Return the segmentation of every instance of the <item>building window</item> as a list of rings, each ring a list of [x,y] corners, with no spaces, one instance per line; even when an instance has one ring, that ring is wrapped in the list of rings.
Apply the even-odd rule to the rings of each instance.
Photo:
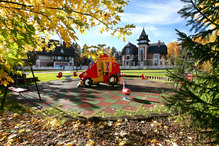
[[[144,58],[144,47],[142,47],[141,50],[141,60],[145,59]]]
[[[159,54],[154,54],[154,61],[155,59],[154,65],[158,65],[159,58]]]
[[[61,53],[64,53],[64,51],[65,50],[61,49]]]
[[[41,56],[40,54],[39,59],[42,60],[50,60],[51,59],[50,56]]]
[[[62,60],[63,58],[63,60],[65,59],[61,56],[58,56],[58,60]]]
[[[130,52],[130,48],[127,48],[126,50],[126,54],[129,54]]]
[[[126,59],[130,59],[130,56],[126,56]]]
[[[55,56],[55,61],[64,61],[64,57],[62,56]]]
[[[158,60],[155,60],[155,64],[157,67],[158,63]]]
[[[154,54],[154,59],[157,60],[159,59],[159,54]]]
[[[146,43],[146,40],[140,40],[139,43]]]

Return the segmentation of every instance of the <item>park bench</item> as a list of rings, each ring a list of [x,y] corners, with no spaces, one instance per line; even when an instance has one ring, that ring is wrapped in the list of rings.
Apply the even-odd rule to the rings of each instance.
[[[28,89],[22,88],[17,88],[12,86],[7,88],[9,89],[7,90],[10,90],[17,93],[24,92],[28,91]]]
[[[26,78],[27,77],[23,78],[13,78],[13,80],[14,80],[16,84],[13,84],[16,86],[10,85],[12,86],[8,87],[8,91],[9,90],[13,92],[20,93],[21,92],[25,92],[29,90],[29,89],[26,84],[31,82],[38,81],[38,77]],[[26,88],[16,87],[21,83],[25,83]]]
[[[1,110],[3,110],[3,107],[7,93],[8,89],[9,90],[13,92],[19,93],[21,96],[25,98],[25,96],[21,94],[21,93],[29,91],[29,89],[26,85],[27,80],[28,82],[32,81],[30,82],[35,82],[35,84],[38,94],[40,101],[41,99],[41,98],[38,87],[36,82],[38,79],[38,77],[35,77],[33,72],[32,67],[31,69],[33,76],[32,78],[26,78],[26,76],[22,76],[21,78],[13,78],[16,84],[11,84],[5,87],[5,90],[3,98],[1,105]],[[16,87],[18,86],[18,83],[23,83],[24,81],[25,85],[27,88]],[[16,86],[13,86],[14,85]]]

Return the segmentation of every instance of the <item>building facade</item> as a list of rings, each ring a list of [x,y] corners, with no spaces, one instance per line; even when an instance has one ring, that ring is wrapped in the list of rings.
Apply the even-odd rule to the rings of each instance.
[[[50,45],[51,43],[55,44],[55,49],[48,52],[47,52],[44,48],[42,52],[36,52],[36,67],[50,67],[48,66],[55,67],[73,66],[74,66],[74,49],[71,45],[71,47],[66,47],[66,44],[57,40],[50,40]]]
[[[166,65],[167,46],[162,42],[158,41],[157,43],[149,43],[150,41],[147,34],[146,35],[144,28],[141,34],[137,40],[137,46],[129,42],[122,50],[122,66],[155,66]]]
[[[138,48],[133,44],[129,42],[123,49],[121,53],[122,53],[122,66],[136,66],[138,62],[138,57],[137,59],[138,55]]]

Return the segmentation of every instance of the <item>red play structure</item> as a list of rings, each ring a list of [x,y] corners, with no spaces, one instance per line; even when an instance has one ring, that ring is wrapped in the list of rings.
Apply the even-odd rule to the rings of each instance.
[[[71,79],[72,75],[63,75],[62,71],[61,73],[60,71],[56,77],[59,78],[65,77],[65,80],[71,80],[70,77]],[[76,77],[78,76],[76,72],[73,72],[73,76]]]
[[[142,73],[141,79],[145,79],[146,80],[150,78],[147,76],[145,77]]]
[[[79,76],[81,80],[80,85],[90,86],[94,84],[105,83],[112,85],[116,85],[117,84],[120,82],[120,69],[119,65],[116,60],[115,57],[111,56],[108,56],[108,55],[104,53],[104,54],[99,56],[99,58],[97,58],[96,62],[89,65],[87,70],[79,75]]]

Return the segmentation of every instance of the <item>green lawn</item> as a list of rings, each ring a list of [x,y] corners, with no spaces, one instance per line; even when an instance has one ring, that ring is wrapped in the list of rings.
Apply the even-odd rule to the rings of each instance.
[[[144,76],[151,76],[166,77],[166,75],[167,71],[165,70],[121,70],[122,73],[128,75],[140,75],[144,74]],[[56,73],[44,73],[36,72],[35,75],[40,81],[40,82],[44,82],[54,80],[60,79],[55,76],[59,75]],[[74,73],[63,73],[63,75],[71,75]],[[33,74],[29,73],[28,72],[27,77],[32,77],[32,75]],[[78,72],[83,72],[83,70],[79,70]],[[76,78],[74,77],[72,76],[72,78]],[[65,79],[63,78],[65,77],[61,78],[61,79]]]
[[[34,73],[35,77],[38,77],[38,80],[40,80],[40,82],[44,82],[53,80],[66,79],[63,77],[64,78],[59,78],[55,77],[59,74],[55,73]],[[27,78],[32,77],[32,75],[33,74],[29,73],[27,74]],[[71,73],[63,73],[64,77],[66,75],[74,75]],[[76,78],[72,76],[71,78]]]

